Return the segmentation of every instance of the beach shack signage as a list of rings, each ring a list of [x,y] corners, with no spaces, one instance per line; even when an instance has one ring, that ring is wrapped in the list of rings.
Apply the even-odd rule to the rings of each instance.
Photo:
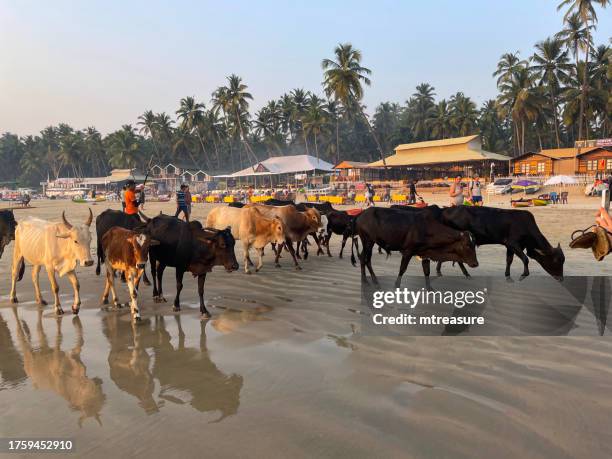
[[[612,138],[607,138],[603,139],[585,140],[575,141],[575,148],[596,147],[612,147]]]

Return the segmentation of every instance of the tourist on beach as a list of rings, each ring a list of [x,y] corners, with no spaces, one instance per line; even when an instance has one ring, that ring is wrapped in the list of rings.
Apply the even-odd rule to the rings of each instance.
[[[414,180],[410,180],[408,187],[409,195],[408,200],[408,204],[415,204],[416,202],[416,197],[420,195],[417,194],[415,182]]]
[[[177,209],[175,215],[177,219],[182,211],[186,221],[189,222],[189,211],[186,202],[186,192],[185,194],[186,185],[182,184],[176,194],[176,199]]]
[[[125,200],[125,194],[127,189],[127,185],[124,185],[120,193],[120,197],[122,206],[122,210],[125,212],[126,207]]]
[[[123,199],[124,212],[129,215],[137,215],[140,202],[136,198],[136,192],[135,194],[136,186],[134,180],[129,180],[126,185]]]
[[[365,185],[365,189],[366,207],[369,207],[370,205],[374,206],[375,205],[373,200],[374,192],[372,187],[371,184],[367,183]]]
[[[476,206],[482,206],[483,202],[482,199],[482,195],[481,184],[479,180],[479,176],[475,175],[469,187],[469,195],[470,193],[472,203]]]
[[[463,205],[465,197],[464,196],[464,188],[461,182],[463,176],[459,176],[455,177],[454,181],[450,188],[450,194],[449,192],[450,200],[450,205],[453,206]]]
[[[189,185],[185,183],[185,201],[189,216],[191,213],[192,201],[192,197],[190,191]],[[223,201],[224,194],[221,198],[221,201]]]

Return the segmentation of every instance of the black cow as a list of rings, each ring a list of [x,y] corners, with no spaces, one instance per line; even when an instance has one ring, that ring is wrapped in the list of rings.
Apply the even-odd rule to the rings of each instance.
[[[441,222],[458,230],[471,232],[474,236],[476,245],[497,244],[505,245],[507,251],[505,277],[510,278],[510,267],[515,254],[523,261],[524,269],[520,279],[524,279],[529,273],[528,267],[529,257],[534,259],[543,267],[546,272],[559,281],[563,280],[563,268],[565,257],[560,245],[553,247],[539,229],[532,213],[528,211],[515,209],[502,209],[487,207],[458,206],[441,209]],[[441,264],[439,263],[436,269],[440,275]]]
[[[436,217],[433,211],[426,211],[410,213],[394,209],[374,207],[365,210],[353,221],[351,234],[360,236],[363,252],[359,254],[360,260],[362,282],[367,283],[365,268],[367,267],[374,283],[378,283],[371,264],[372,250],[375,243],[387,251],[399,251],[402,255],[401,264],[395,286],[400,286],[401,279],[412,256],[421,256],[423,270],[427,283],[430,275],[430,260],[439,261],[451,261],[464,262],[473,267],[478,266],[473,237],[468,231],[458,231],[440,223]],[[351,262],[355,266],[355,259],[352,248],[357,244],[354,237],[351,249]]]
[[[328,256],[331,257],[329,245],[330,240],[333,234],[341,235],[343,237],[341,249],[339,254],[339,258],[343,258],[343,252],[347,240],[351,235],[351,223],[357,217],[349,215],[346,211],[333,210],[327,214],[328,223],[327,230],[327,235],[323,242],[326,247]]]
[[[96,275],[100,275],[101,269],[101,263],[104,263],[105,257],[102,242],[102,238],[107,231],[116,226],[125,229],[138,231],[144,229],[145,224],[138,215],[134,214],[130,215],[118,210],[107,209],[96,217],[97,258]],[[150,285],[150,280],[147,278],[146,269],[143,276],[143,281],[145,285]],[[122,278],[125,282],[124,274],[122,272]]]
[[[241,208],[247,205],[241,202],[235,201],[237,202],[231,202],[227,205],[230,207]]]
[[[15,239],[15,232],[17,224],[12,210],[0,210],[0,259],[2,255],[4,250],[4,249],[9,243]]]
[[[199,222],[195,221],[188,223],[167,215],[160,215],[150,219],[141,214],[142,218],[146,220],[146,230],[149,235],[161,243],[150,248],[149,257],[151,262],[153,279],[153,295],[155,302],[165,302],[163,295],[162,282],[163,272],[167,266],[174,267],[176,271],[176,296],[174,302],[174,311],[180,311],[180,296],[183,286],[183,277],[185,272],[189,272],[198,277],[198,292],[201,312],[203,316],[210,317],[203,298],[206,275],[215,266],[224,266],[227,272],[236,271],[239,267],[234,252],[235,241],[229,228],[222,230],[203,228]]]

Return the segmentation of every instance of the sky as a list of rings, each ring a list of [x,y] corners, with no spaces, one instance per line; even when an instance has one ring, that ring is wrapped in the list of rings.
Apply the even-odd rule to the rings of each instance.
[[[47,126],[65,122],[79,129],[95,125],[104,135],[128,123],[134,125],[145,110],[174,114],[182,97],[193,96],[210,106],[210,95],[232,72],[241,76],[254,97],[252,108],[257,109],[294,88],[303,88],[322,95],[321,59],[332,56],[336,44],[350,42],[364,54],[362,64],[372,70],[372,86],[366,89],[364,101],[370,114],[381,101],[405,102],[420,82],[432,83],[438,98],[446,98],[460,90],[479,103],[496,96],[495,80],[491,75],[501,54],[519,50],[525,58],[533,53],[533,44],[561,30],[563,13],[555,11],[559,0],[477,0],[389,1],[385,0],[319,1],[154,1],[0,0],[0,133],[36,134]],[[599,24],[595,36],[596,43],[607,43],[612,31],[612,8],[598,10]]]

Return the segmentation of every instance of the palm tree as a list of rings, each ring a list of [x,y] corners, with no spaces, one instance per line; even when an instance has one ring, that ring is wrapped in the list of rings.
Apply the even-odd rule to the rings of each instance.
[[[486,100],[480,110],[478,124],[484,147],[487,150],[495,152],[503,150],[506,148],[504,128],[502,121],[499,116],[495,100]]]
[[[521,60],[519,56],[521,52],[517,51],[514,53],[506,53],[501,56],[499,61],[497,65],[497,68],[493,75],[498,77],[497,82],[498,87],[504,82],[510,79],[514,73],[527,65],[527,63],[525,60]]]
[[[130,125],[123,125],[121,130],[116,131],[110,134],[107,138],[110,163],[115,167],[120,168],[135,168],[137,164],[140,151],[140,143],[138,138],[135,134],[133,127]]]
[[[584,62],[582,80],[582,86],[580,96],[579,128],[578,135],[579,140],[582,140],[582,134],[585,105],[587,94],[588,62],[592,40],[591,35],[591,28],[596,28],[597,18],[595,7],[598,3],[602,8],[606,8],[610,4],[610,0],[562,0],[557,7],[557,11],[567,7],[564,17],[566,21],[574,13],[579,16],[583,25],[586,30],[584,56]]]
[[[426,83],[422,83],[416,87],[416,91],[407,102],[406,110],[404,115],[407,123],[413,135],[416,140],[428,140],[430,137],[430,131],[428,127],[428,120],[432,117],[434,109],[434,88],[430,85]]]
[[[159,159],[161,161],[169,159],[169,154],[172,149],[172,145],[173,127],[174,122],[169,115],[164,112],[157,114],[155,123],[156,127],[156,130],[160,146],[161,146],[163,151]]]
[[[203,103],[196,102],[194,97],[188,96],[180,100],[180,107],[176,112],[176,113],[181,121],[181,126],[190,132],[195,132],[203,152],[207,168],[211,168],[209,157],[198,129],[198,125],[202,122],[205,107]]]
[[[566,51],[562,49],[563,44],[561,40],[557,38],[549,38],[536,44],[536,51],[533,56],[532,60],[534,64],[532,68],[540,79],[539,84],[546,87],[550,97],[555,136],[556,140],[557,148],[560,148],[560,140],[557,111],[558,111],[557,95],[560,89],[562,83],[567,82],[571,65]]]
[[[446,139],[451,133],[453,125],[452,124],[452,116],[450,108],[446,100],[443,99],[436,104],[432,112],[432,116],[426,121],[426,125],[431,131],[431,137],[434,139]]]
[[[137,124],[141,127],[139,132],[145,136],[149,136],[151,138],[158,161],[159,161],[159,152],[157,144],[155,137],[156,133],[157,121],[157,116],[150,110],[146,110],[142,115],[138,117],[138,122]]]
[[[459,136],[466,136],[474,133],[477,127],[477,118],[478,116],[475,103],[470,98],[465,96],[462,92],[458,92],[457,94],[453,95],[450,99],[451,125],[456,129]]]
[[[104,155],[105,155],[104,147],[101,134],[95,127],[88,127],[83,131],[84,139],[84,148],[87,160],[91,166],[94,174],[99,176],[106,172],[105,161]]]
[[[310,98],[309,105],[305,116],[303,120],[303,128],[305,133],[313,135],[317,161],[319,158],[318,137],[326,129],[328,121],[327,114],[325,111],[323,104],[323,100],[313,94]]]
[[[360,102],[363,97],[363,88],[362,83],[368,86],[372,83],[368,77],[371,73],[371,70],[361,65],[362,56],[360,51],[354,48],[349,42],[345,44],[340,44],[335,48],[334,52],[336,60],[323,59],[321,66],[324,71],[324,80],[323,84],[327,97],[333,97],[342,104],[347,114],[354,110],[360,114],[365,122],[375,142],[384,165],[386,166],[386,163],[383,151],[370,123],[361,106]]]
[[[309,101],[310,93],[301,89],[294,89],[290,94],[293,100],[292,107],[293,111],[291,115],[291,119],[293,126],[295,126],[297,130],[301,130],[305,146],[306,154],[309,154],[309,148],[306,133],[304,127],[304,118],[309,107]]]

